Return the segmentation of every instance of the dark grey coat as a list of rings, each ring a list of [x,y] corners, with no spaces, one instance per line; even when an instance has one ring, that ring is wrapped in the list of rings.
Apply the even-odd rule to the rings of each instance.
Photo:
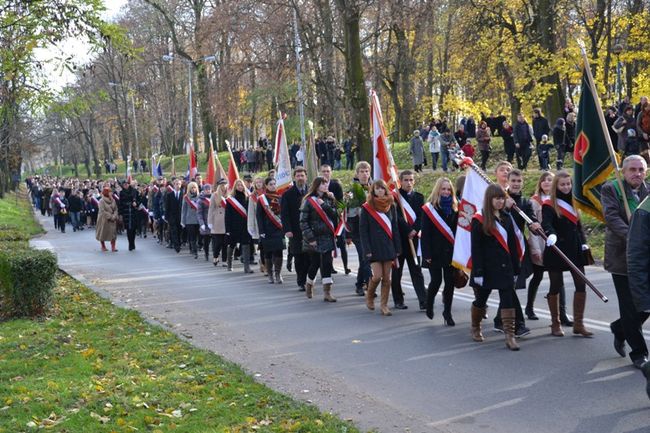
[[[605,183],[601,190],[601,199],[606,226],[604,266],[605,270],[611,273],[621,275],[627,275],[626,250],[626,245],[629,228],[629,222],[626,214],[625,207],[619,196],[617,191],[614,186],[614,181]],[[648,196],[648,186],[645,182],[639,190],[639,194],[641,201]],[[634,197],[628,184],[623,181],[625,186],[626,194],[628,198]]]
[[[638,312],[650,310],[650,199],[646,198],[637,209],[634,213],[630,227],[627,247],[628,277],[630,290]]]
[[[309,201],[305,199],[300,210],[300,228],[302,233],[303,247],[303,251],[313,251],[321,253],[325,253],[335,250],[334,234],[322,219]],[[333,201],[324,195],[321,207],[332,223],[336,227],[338,223],[338,217],[335,206]],[[309,243],[315,241],[317,242],[316,248]]]

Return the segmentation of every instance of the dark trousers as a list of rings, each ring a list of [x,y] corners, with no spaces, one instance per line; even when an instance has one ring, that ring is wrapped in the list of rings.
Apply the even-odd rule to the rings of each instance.
[[[527,169],[527,166],[530,159],[531,155],[530,143],[519,143],[520,147],[516,149],[516,156],[518,167],[521,170]]]
[[[134,250],[135,248],[136,227],[132,228],[127,228],[126,230],[129,248],[129,251]]]
[[[564,286],[563,275],[563,271],[554,271],[548,270],[550,283],[549,295],[559,294],[560,290]],[[578,275],[571,272],[576,292],[585,292],[586,287],[585,283]],[[584,274],[584,268],[585,267],[581,266],[577,268]]]
[[[500,308],[509,309],[514,308],[513,297],[515,293],[514,288],[509,288],[505,289],[498,289],[499,293],[500,303]],[[476,298],[473,302],[474,306],[481,309],[486,307],[487,301],[492,291],[492,289],[479,288],[476,292]]]
[[[67,215],[59,213],[54,218],[55,228],[59,228],[62,233],[66,233],[65,232],[66,219]]]
[[[369,280],[371,275],[370,263],[367,259],[363,253],[360,239],[352,237],[352,240],[357,252],[359,263],[359,268],[357,274],[356,288],[359,289],[364,286],[367,286]]]
[[[187,224],[185,228],[186,229],[188,245],[189,245],[190,253],[196,254],[198,252],[197,247],[197,243],[199,235],[199,224]]]
[[[430,266],[429,271],[431,280],[427,289],[432,292],[432,298],[435,298],[444,279],[444,286],[442,296],[445,311],[448,311],[451,307],[454,292],[453,275],[454,270],[452,266],[436,267]]]
[[[294,261],[295,265],[294,267],[296,274],[297,285],[301,287],[305,285],[310,267],[312,258],[309,253],[299,253],[294,255]]]
[[[207,235],[200,235],[201,243],[200,243],[205,255],[206,259],[207,259],[209,255],[211,239],[211,235],[209,234],[205,234]]]
[[[345,235],[341,235],[336,238],[336,245],[339,249],[341,258],[344,266],[344,270],[348,270],[348,257],[347,248],[345,237]]]
[[[351,170],[354,169],[355,156],[354,153],[347,153],[346,156],[346,168],[347,170]]]
[[[499,327],[502,325],[501,314],[501,308],[515,308],[515,322],[517,327],[525,324],[525,320],[523,314],[522,308],[517,294],[514,289],[512,292],[512,307],[505,307],[500,303],[497,313],[494,319],[494,324]]]
[[[307,278],[312,281],[314,280],[320,268],[323,284],[332,283],[331,278],[333,266],[332,261],[332,252],[329,251],[324,253],[312,252],[309,253],[309,267],[307,275]]]
[[[406,261],[414,288],[420,305],[423,306],[425,305],[426,296],[424,282],[424,278],[420,267],[412,253],[411,249],[408,243],[403,243],[402,248],[403,253],[398,257],[399,265],[398,267],[392,269],[391,284],[393,300],[396,305],[404,303],[404,294],[401,286],[401,282],[404,266],[404,262]],[[414,245],[415,249],[418,245]]]
[[[488,150],[482,150],[480,151],[481,155],[481,166],[482,170],[486,170],[487,161],[488,161],[490,155],[490,151]]]
[[[631,349],[629,355],[632,361],[643,358],[648,356],[648,349],[642,331],[642,326],[650,315],[650,313],[637,311],[633,302],[628,282],[628,277],[624,275],[611,274],[612,276],[618,300],[620,318],[610,324],[612,331],[618,339],[626,340]]]
[[[170,222],[168,223],[169,227],[171,244],[174,249],[178,252],[180,251],[181,237],[181,228],[180,223],[176,222]]]
[[[218,258],[220,254],[224,257],[226,256],[226,252],[224,251],[227,247],[225,240],[225,234],[211,234],[212,242],[212,246],[213,258],[216,259]]]

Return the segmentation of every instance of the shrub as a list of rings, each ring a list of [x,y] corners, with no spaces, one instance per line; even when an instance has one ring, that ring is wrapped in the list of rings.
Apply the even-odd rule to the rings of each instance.
[[[21,230],[15,227],[9,226],[0,226],[0,242],[11,241],[25,241],[25,242],[29,240],[29,235],[23,230]]]
[[[56,273],[58,269],[56,256],[51,251],[25,248],[6,249],[2,248],[0,252],[0,291],[2,298],[0,308],[3,317],[31,317],[43,315],[49,306],[56,281]]]

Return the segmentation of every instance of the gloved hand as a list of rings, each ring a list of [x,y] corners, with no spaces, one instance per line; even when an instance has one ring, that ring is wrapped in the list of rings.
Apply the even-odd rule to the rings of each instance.
[[[181,227],[184,228],[185,228],[186,225],[182,223],[181,222]]]
[[[211,230],[213,227],[213,225],[212,224],[208,224],[208,228]]]
[[[201,224],[201,230],[204,231],[206,230],[206,227],[204,223],[202,226]]]
[[[588,245],[587,244],[583,244],[581,248],[582,248],[582,251],[585,251],[590,249]]]
[[[517,284],[516,283],[517,281],[519,276],[518,275],[514,275],[513,279],[513,283]]]
[[[557,240],[557,235],[553,234],[549,235],[546,241],[546,246],[550,247],[551,246],[556,244]]]
[[[474,283],[477,285],[482,287],[483,285],[483,277],[474,277]]]
[[[151,210],[149,213],[150,218],[151,217],[155,216],[154,215],[154,214]]]

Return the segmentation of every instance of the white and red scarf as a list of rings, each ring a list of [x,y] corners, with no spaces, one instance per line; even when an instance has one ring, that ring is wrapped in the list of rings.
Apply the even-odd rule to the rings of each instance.
[[[560,213],[574,224],[577,225],[579,221],[579,217],[577,212],[572,205],[563,200],[558,198],[557,200],[557,204],[560,210]],[[550,199],[543,202],[547,205],[553,207],[552,201]]]
[[[187,195],[184,198],[185,202],[194,210],[197,210],[198,208],[198,207],[194,200],[190,199]]]
[[[365,211],[375,220],[384,231],[391,240],[393,239],[392,224],[389,218],[386,214],[382,212],[377,212],[369,203],[364,203],[362,206]]]
[[[508,245],[508,235],[506,229],[497,221],[495,221],[495,227],[491,228],[490,232],[497,240],[502,247],[510,254],[510,251]],[[484,222],[483,215],[478,212],[474,214],[473,218],[477,219],[482,225]]]
[[[270,208],[268,200],[265,194],[259,195],[259,201],[261,204],[263,209],[267,216],[271,221],[278,229],[282,230],[282,223],[280,219]]]
[[[431,203],[427,203],[421,207],[423,211],[428,217],[434,225],[443,236],[449,242],[453,245],[455,241],[455,237],[452,230],[444,219]]]
[[[244,219],[247,219],[247,211],[240,202],[233,197],[231,196],[226,199],[227,204],[230,204],[236,212],[240,214]]]

